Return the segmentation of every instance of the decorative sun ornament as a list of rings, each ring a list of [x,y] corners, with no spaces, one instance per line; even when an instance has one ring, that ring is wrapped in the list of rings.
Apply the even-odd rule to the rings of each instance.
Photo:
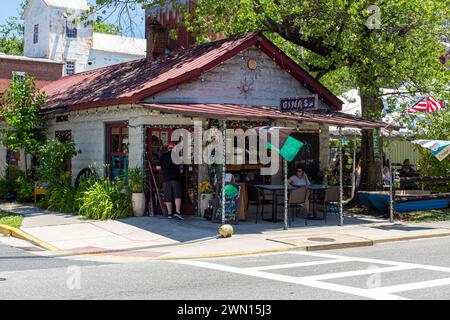
[[[258,66],[258,64],[256,60],[252,59],[251,58],[248,62],[248,68],[251,70],[256,70]]]

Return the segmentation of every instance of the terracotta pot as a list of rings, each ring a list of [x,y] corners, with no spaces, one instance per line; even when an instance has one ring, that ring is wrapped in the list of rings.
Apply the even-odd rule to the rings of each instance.
[[[132,196],[132,204],[133,208],[134,216],[138,217],[142,217],[144,215],[145,211],[145,194],[143,193],[133,193]]]

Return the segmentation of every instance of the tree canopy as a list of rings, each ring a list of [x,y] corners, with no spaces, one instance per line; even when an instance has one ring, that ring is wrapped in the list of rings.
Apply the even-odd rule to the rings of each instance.
[[[23,48],[24,44],[23,39],[23,35],[24,31],[23,26],[20,22],[17,17],[9,17],[4,24],[0,25],[0,52],[3,53],[13,55],[23,55]]]
[[[297,0],[196,0],[194,9],[185,16],[184,23],[197,37],[200,42],[209,40],[209,34],[223,32],[228,35],[260,30],[295,60],[338,96],[351,89],[358,89],[362,104],[362,116],[380,120],[387,97],[393,106],[399,105],[397,99],[415,101],[424,96],[432,95],[442,101],[450,101],[450,73],[439,60],[446,53],[442,42],[449,38],[450,0],[380,0],[375,2],[364,0],[324,0],[318,1]],[[381,184],[381,144],[376,144],[372,131],[364,130],[362,148],[363,156],[362,186],[373,190]],[[140,4],[152,8],[169,5],[183,5],[186,0],[132,0],[124,2],[117,0],[97,0],[97,5],[115,7]]]

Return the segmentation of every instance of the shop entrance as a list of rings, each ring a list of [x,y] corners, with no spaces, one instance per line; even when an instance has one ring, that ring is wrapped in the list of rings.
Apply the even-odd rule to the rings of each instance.
[[[156,170],[156,166],[159,165],[159,161],[162,147],[167,147],[172,137],[173,129],[169,128],[147,128],[147,156],[151,163],[155,177],[156,182],[160,191],[162,190],[162,186],[163,180],[162,173]],[[184,165],[180,166],[182,181],[181,181],[183,190],[182,207],[182,214],[193,215],[196,213],[197,194],[197,187],[195,167],[192,163],[191,165]],[[161,211],[157,204],[155,195],[153,198],[153,206],[157,214],[161,214]],[[151,180],[151,177],[147,178]]]

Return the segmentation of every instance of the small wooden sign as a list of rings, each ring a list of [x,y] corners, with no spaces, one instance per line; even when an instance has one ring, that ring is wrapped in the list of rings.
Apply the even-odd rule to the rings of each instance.
[[[309,110],[314,110],[318,108],[318,95],[311,95],[309,96],[299,97],[285,98],[280,100],[280,108],[281,112],[289,112]]]

